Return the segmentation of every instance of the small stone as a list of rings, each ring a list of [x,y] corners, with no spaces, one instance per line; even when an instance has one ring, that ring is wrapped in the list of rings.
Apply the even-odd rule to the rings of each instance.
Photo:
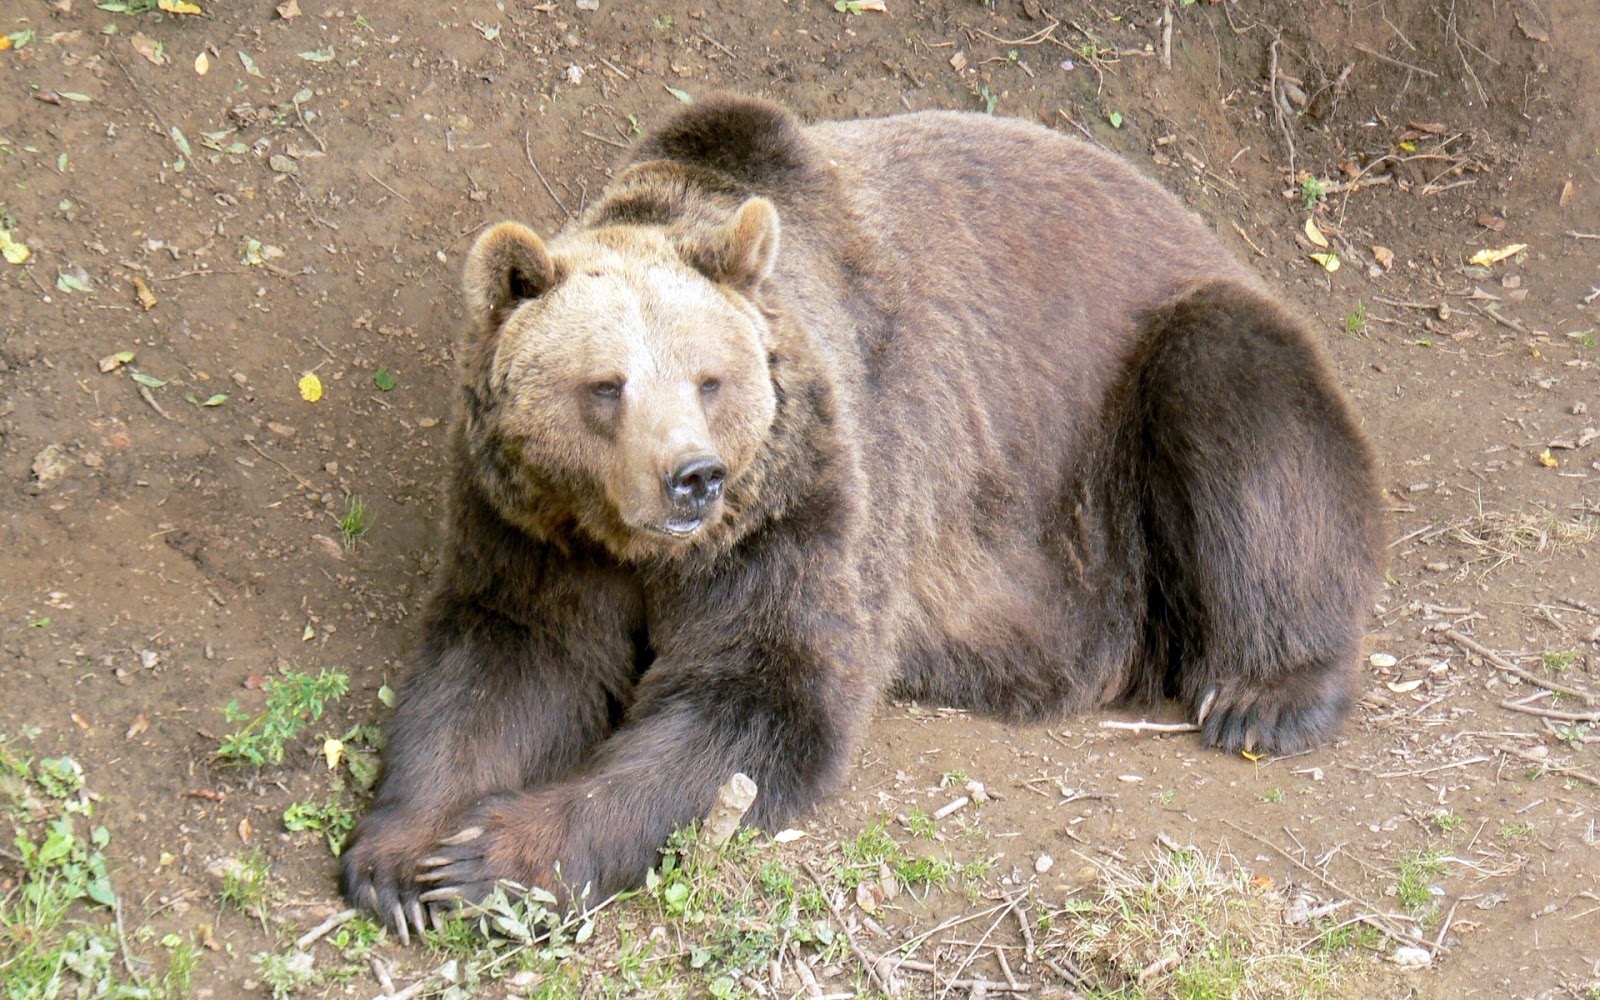
[[[564,75],[566,79],[570,84],[575,85],[581,84],[584,76],[584,71],[581,66],[574,64],[567,68]]]
[[[1432,954],[1426,949],[1414,946],[1401,946],[1388,957],[1391,962],[1403,969],[1420,969],[1430,967],[1432,960]]]
[[[1451,568],[1449,562],[1439,561],[1426,563],[1424,568],[1432,572],[1443,572],[1447,571]]]
[[[1382,669],[1392,668],[1397,665],[1398,660],[1395,656],[1385,653],[1374,653],[1369,658],[1369,663],[1374,667]]]
[[[325,463],[324,468],[325,472],[330,475],[337,475],[339,471],[339,466],[337,462],[329,462]]]
[[[146,669],[152,669],[159,665],[160,661],[160,656],[155,650],[145,649],[140,651],[139,655],[142,666]]]
[[[1054,860],[1049,854],[1040,854],[1036,859],[1034,863],[1034,869],[1037,874],[1042,875],[1048,872],[1054,866]]]
[[[50,486],[65,476],[68,466],[65,449],[60,444],[50,444],[35,454],[31,467],[35,481],[32,485],[41,490]]]
[[[103,467],[104,463],[103,457],[98,452],[89,451],[82,454],[81,459],[84,465],[89,468],[96,469]]]

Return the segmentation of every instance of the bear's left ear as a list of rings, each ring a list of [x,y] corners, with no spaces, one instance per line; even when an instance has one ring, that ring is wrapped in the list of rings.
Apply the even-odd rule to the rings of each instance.
[[[719,246],[713,249],[713,260],[709,261],[708,275],[713,279],[745,291],[755,288],[773,272],[776,263],[780,240],[780,223],[776,209],[770,201],[761,197],[751,197],[740,206],[722,232]]]
[[[521,302],[542,296],[556,281],[555,268],[543,243],[533,231],[518,223],[503,222],[489,229],[478,238],[469,252],[464,269],[463,285],[472,317],[484,334],[495,332]]]

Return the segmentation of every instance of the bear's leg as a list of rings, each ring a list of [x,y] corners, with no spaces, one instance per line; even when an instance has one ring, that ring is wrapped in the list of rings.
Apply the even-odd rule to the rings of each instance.
[[[417,668],[401,688],[399,705],[388,723],[383,775],[371,810],[362,819],[341,859],[345,895],[352,904],[370,908],[405,939],[425,925],[414,869],[440,836],[452,831],[463,809],[485,794],[540,784],[565,775],[607,732],[632,683],[633,652],[626,621],[612,620],[626,603],[603,591],[586,599],[569,593],[550,600],[536,627],[523,625],[467,599],[444,594],[434,600]]]
[[[419,880],[435,886],[422,900],[443,906],[482,898],[500,881],[555,891],[567,902],[592,904],[641,880],[673,830],[703,819],[721,785],[738,771],[754,779],[759,792],[746,821],[774,830],[817,802],[837,784],[875,694],[850,608],[849,584],[808,579],[805,571],[752,568],[747,561],[663,613],[675,623],[657,629],[657,607],[651,606],[652,635],[659,656],[639,683],[627,721],[599,747],[590,765],[572,781],[482,799],[423,862]]]
[[[1378,497],[1369,450],[1344,401],[1305,332],[1277,306],[1249,288],[1220,283],[1200,287],[1151,316],[1134,370],[1135,449],[1148,549],[1150,633],[1165,649],[1152,650],[1152,662],[1165,664],[1167,689],[1189,703],[1208,743],[1225,748],[1289,754],[1330,737],[1346,711],[1379,551]]]

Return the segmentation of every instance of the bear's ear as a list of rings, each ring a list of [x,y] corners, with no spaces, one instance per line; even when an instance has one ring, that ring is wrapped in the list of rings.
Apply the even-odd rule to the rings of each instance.
[[[518,223],[503,222],[489,229],[477,239],[468,255],[464,270],[464,287],[470,311],[474,320],[485,333],[497,330],[520,302],[541,297],[556,281],[555,269],[543,243],[533,231]]]
[[[751,197],[738,208],[722,233],[708,272],[713,279],[745,291],[756,287],[771,274],[776,264],[780,240],[780,223],[776,209],[770,201],[761,197]]]

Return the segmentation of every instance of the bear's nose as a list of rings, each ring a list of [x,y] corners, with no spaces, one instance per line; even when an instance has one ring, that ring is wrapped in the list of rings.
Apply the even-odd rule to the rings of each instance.
[[[719,496],[727,475],[727,467],[716,456],[700,456],[684,461],[667,476],[665,484],[668,497],[674,504],[699,507],[709,503]]]

